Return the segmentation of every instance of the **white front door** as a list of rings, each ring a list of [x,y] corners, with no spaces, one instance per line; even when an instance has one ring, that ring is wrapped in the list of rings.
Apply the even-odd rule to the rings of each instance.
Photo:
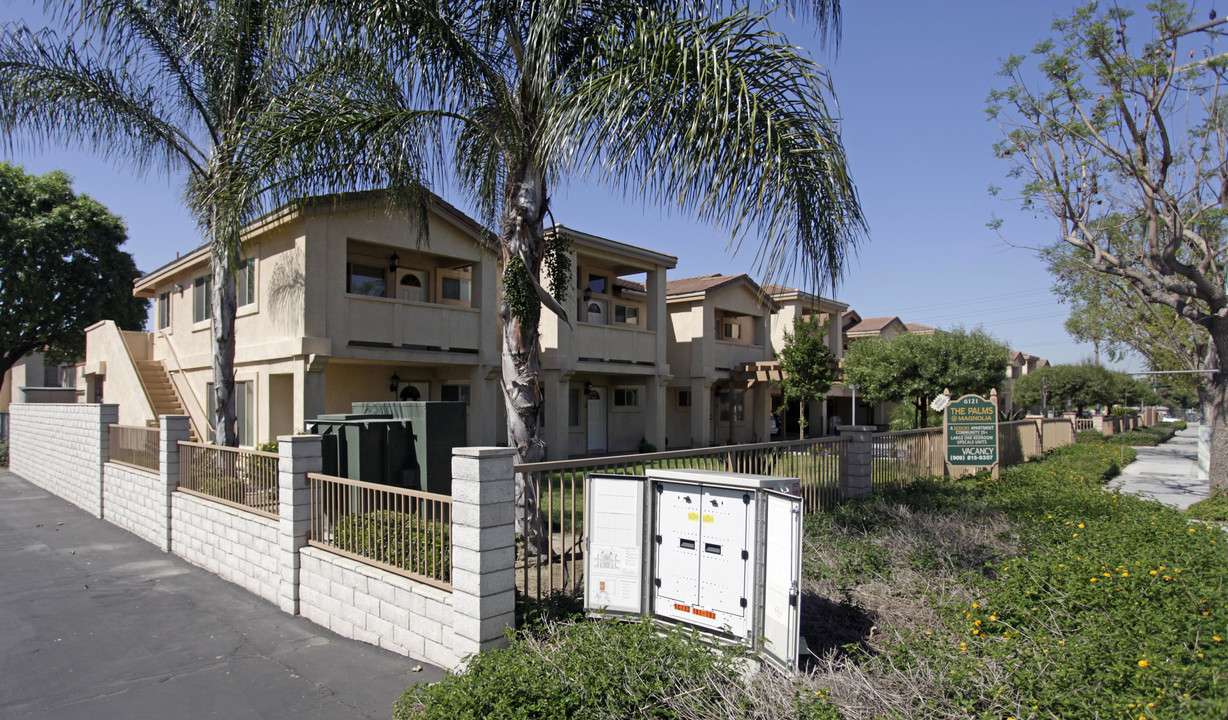
[[[590,300],[587,305],[586,322],[596,324],[608,324],[608,316],[606,302],[599,300]]]
[[[606,452],[606,387],[593,387],[587,401],[587,453]]]

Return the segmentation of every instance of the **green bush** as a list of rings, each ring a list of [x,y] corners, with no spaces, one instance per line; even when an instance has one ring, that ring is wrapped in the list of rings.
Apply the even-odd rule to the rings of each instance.
[[[395,567],[450,583],[451,561],[450,525],[419,514],[379,510],[346,515],[339,518],[333,528],[333,544],[340,549]]]
[[[198,481],[196,490],[201,493],[236,503],[243,503],[246,498],[246,491],[245,484],[241,479],[230,477],[212,477]]]
[[[409,687],[395,706],[397,720],[483,720],[489,717],[510,720],[592,718],[678,718],[680,706],[695,708],[716,698],[719,688],[740,683],[737,665],[730,656],[715,651],[692,632],[678,627],[663,631],[653,622],[581,621],[549,625],[511,635],[508,648],[492,650],[471,658],[465,670],[434,684]]]
[[[1186,510],[1186,514],[1191,517],[1207,521],[1216,521],[1223,522],[1228,521],[1228,492],[1223,492],[1193,504]]]
[[[0,467],[8,467],[9,461],[9,446],[7,442],[2,442],[0,445]]]
[[[1137,454],[1114,437],[1101,440],[1082,432],[1078,444],[1056,450],[1041,460],[1003,469],[997,482],[984,473],[970,480],[920,484],[892,496],[849,505],[839,511],[858,518],[844,542],[883,546],[877,552],[849,555],[879,564],[871,579],[851,573],[840,581],[892,586],[896,595],[917,592],[933,613],[925,624],[889,627],[879,618],[880,631],[894,641],[884,652],[860,656],[857,672],[888,681],[921,677],[934,679],[926,692],[874,711],[874,716],[1106,718],[1204,718],[1228,716],[1228,603],[1221,601],[1228,578],[1228,538],[1220,530],[1190,524],[1183,514],[1157,503],[1104,491],[1104,484]],[[1002,517],[1010,526],[993,534],[992,556],[971,571],[926,585],[917,572],[931,573],[932,561],[884,551],[889,540],[925,512],[929,527],[945,514],[960,519],[947,533],[968,533],[968,518]],[[935,536],[931,546],[942,551],[949,535]],[[822,528],[817,520],[808,525],[808,533]]]

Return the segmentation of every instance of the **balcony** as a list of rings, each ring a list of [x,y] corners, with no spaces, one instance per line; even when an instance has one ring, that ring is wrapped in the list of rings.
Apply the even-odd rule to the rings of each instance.
[[[476,352],[482,344],[479,309],[379,297],[356,295],[345,295],[344,300],[347,312],[347,323],[334,336],[344,336],[345,344],[356,342],[362,344],[442,351],[465,352]]]
[[[577,358],[619,363],[644,364],[656,364],[658,360],[657,355],[657,336],[656,332],[628,326],[612,325],[603,325],[581,322],[577,322],[572,337],[572,353]]]

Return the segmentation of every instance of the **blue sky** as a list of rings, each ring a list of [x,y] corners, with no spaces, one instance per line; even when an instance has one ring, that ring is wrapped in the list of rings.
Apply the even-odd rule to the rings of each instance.
[[[1059,363],[1076,362],[1092,354],[1091,345],[1076,345],[1062,329],[1068,310],[1049,293],[1050,278],[1034,252],[1015,246],[1038,247],[1056,240],[1057,224],[1021,211],[1016,202],[988,196],[990,184],[1011,188],[1006,165],[992,157],[991,147],[1000,135],[983,113],[986,95],[1001,82],[995,75],[1001,58],[1026,51],[1048,36],[1053,17],[1068,15],[1075,3],[1052,0],[942,0],[912,1],[844,0],[843,39],[837,56],[820,49],[811,32],[782,18],[778,25],[795,43],[811,47],[816,59],[830,68],[841,115],[844,142],[871,234],[857,252],[835,297],[867,317],[898,315],[905,321],[941,327],[982,327],[1012,347]],[[64,168],[74,177],[76,190],[94,197],[126,220],[130,238],[127,248],[146,272],[199,245],[199,234],[179,199],[181,180],[152,174],[140,179],[127,169],[73,149],[31,151],[20,147],[0,153],[35,173]],[[728,236],[664,208],[650,205],[593,184],[577,181],[555,190],[552,210],[557,221],[577,229],[675,255],[680,259],[672,277],[750,271],[753,238],[733,257],[726,251]],[[0,0],[0,19],[41,22],[40,2]],[[1003,218],[1002,237],[985,226],[993,214]],[[1118,367],[1128,370],[1144,369],[1138,359],[1127,359]],[[1201,17],[1214,4],[1208,0],[1197,0],[1195,10]],[[1131,0],[1120,3],[1145,13],[1143,1]]]

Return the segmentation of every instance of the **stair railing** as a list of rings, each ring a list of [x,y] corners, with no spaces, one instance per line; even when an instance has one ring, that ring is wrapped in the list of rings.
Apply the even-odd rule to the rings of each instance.
[[[185,393],[181,392],[177,378],[184,375],[177,351],[172,340],[164,329],[157,334],[164,340],[169,352],[168,358],[172,360],[174,365],[173,370],[168,364],[166,371],[172,388],[182,405],[186,410]],[[195,411],[199,412],[199,416],[205,418],[205,422],[208,429],[208,436],[201,433],[195,419],[198,415],[189,409],[188,414],[192,431],[196,437],[202,441],[207,442],[213,437],[213,424],[212,420],[205,411],[203,406],[195,394],[189,381],[187,383],[187,391],[186,396],[191,398]]]

